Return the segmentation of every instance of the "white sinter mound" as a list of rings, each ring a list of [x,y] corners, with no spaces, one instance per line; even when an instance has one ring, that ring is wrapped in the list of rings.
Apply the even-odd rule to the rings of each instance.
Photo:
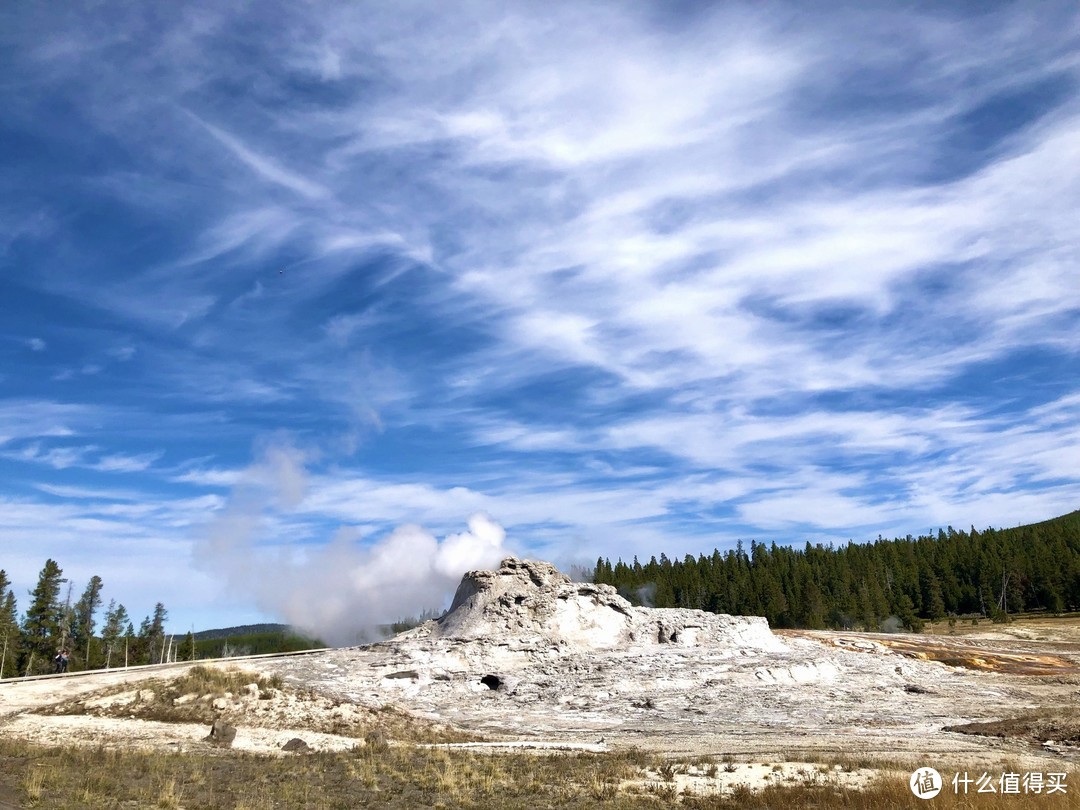
[[[695,749],[711,738],[723,751],[735,735],[749,745],[761,735],[772,741],[776,729],[802,729],[787,741],[812,733],[817,740],[841,739],[854,728],[890,726],[920,733],[949,718],[958,695],[971,687],[945,667],[884,654],[854,653],[807,639],[773,635],[765,618],[714,614],[696,610],[635,607],[609,586],[574,582],[549,563],[506,558],[495,571],[474,571],[464,575],[447,615],[377,644],[331,652],[285,664],[279,669],[299,681],[367,704],[391,703],[424,716],[483,732],[533,738],[578,739],[595,731],[618,735],[637,744],[670,744],[676,737]]]
[[[611,586],[573,582],[550,563],[504,558],[498,571],[473,571],[464,576],[447,615],[416,630],[416,637],[503,642],[511,639],[532,644],[550,644],[579,649],[606,649],[658,644],[729,646],[767,651],[783,651],[784,644],[772,634],[764,617],[737,617],[684,609],[658,609],[634,607]]]

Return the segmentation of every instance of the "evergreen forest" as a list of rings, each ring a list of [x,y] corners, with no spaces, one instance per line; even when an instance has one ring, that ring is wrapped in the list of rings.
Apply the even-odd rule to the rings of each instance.
[[[932,535],[833,546],[807,543],[802,548],[753,542],[722,552],[670,561],[663,553],[643,564],[635,557],[631,562],[598,559],[593,582],[614,585],[630,602],[658,607],[696,608],[719,613],[765,616],[773,628],[921,630],[926,620],[957,619],[1007,621],[1012,613],[1039,611],[1053,614],[1080,610],[1080,515],[1079,511],[1044,522],[1007,529],[957,531],[950,527]]]

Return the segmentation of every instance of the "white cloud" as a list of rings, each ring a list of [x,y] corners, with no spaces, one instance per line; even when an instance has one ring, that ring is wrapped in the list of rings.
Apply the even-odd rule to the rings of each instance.
[[[105,472],[138,472],[147,470],[162,456],[162,452],[138,454],[116,453],[102,455],[100,446],[94,445],[76,445],[46,446],[40,442],[31,442],[17,449],[12,449],[0,454],[6,457],[48,466],[57,470],[80,468]]]
[[[27,439],[53,437],[70,437],[77,432],[71,425],[81,425],[95,418],[95,409],[81,405],[44,400],[25,398],[0,401],[0,445],[16,439]]]
[[[158,460],[162,457],[163,452],[156,452],[135,455],[123,454],[114,454],[101,457],[93,464],[91,468],[104,472],[137,472],[147,470]]]
[[[220,128],[211,124],[189,111],[190,116],[234,155],[263,179],[286,188],[310,199],[319,199],[327,196],[331,193],[325,187],[280,166],[273,160],[257,153],[239,139]]]
[[[242,470],[212,469],[195,469],[168,477],[173,482],[220,488],[225,488],[235,486],[242,474]]]

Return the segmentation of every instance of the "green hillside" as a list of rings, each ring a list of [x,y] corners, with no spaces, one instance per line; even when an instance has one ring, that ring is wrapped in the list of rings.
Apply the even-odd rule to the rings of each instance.
[[[199,659],[290,652],[321,648],[328,646],[322,640],[308,637],[295,631],[287,625],[275,624],[255,624],[212,630],[202,631],[188,638],[182,648],[182,657],[193,657]],[[188,645],[194,644],[194,656]]]
[[[200,631],[193,634],[196,641],[221,639],[250,634],[273,633],[279,632],[286,633],[292,631],[289,625],[277,623],[263,623],[259,624],[252,624]]]

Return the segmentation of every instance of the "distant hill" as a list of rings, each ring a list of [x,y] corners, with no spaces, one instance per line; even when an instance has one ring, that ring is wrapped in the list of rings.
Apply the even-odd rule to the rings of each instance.
[[[250,634],[271,633],[290,633],[292,628],[288,625],[273,623],[262,623],[237,626],[225,628],[206,630],[194,633],[195,641],[222,639]]]
[[[202,631],[194,634],[194,658],[212,658],[293,652],[329,646],[320,639],[306,636],[288,625],[273,623],[261,623]]]

